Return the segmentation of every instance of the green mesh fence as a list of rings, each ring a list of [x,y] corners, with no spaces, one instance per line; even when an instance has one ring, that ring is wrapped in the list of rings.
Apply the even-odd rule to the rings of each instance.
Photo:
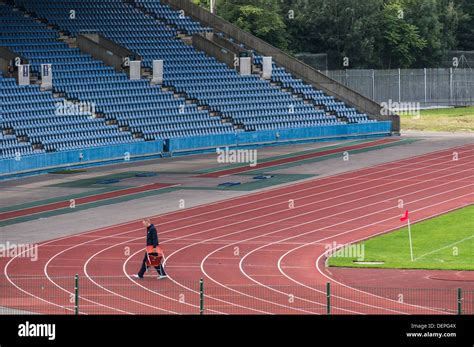
[[[309,315],[346,314],[360,315],[415,314],[474,315],[474,289],[464,290],[459,288],[437,289],[424,288],[362,287],[352,287],[331,284],[316,286],[294,285],[268,285],[260,284],[238,285],[222,285],[211,281],[162,279],[150,276],[140,279],[122,276],[101,276],[93,277],[81,276],[56,277],[34,276],[0,276],[0,314],[8,315],[17,314],[86,314],[90,315],[115,314],[128,315],[183,314],[187,315],[210,314],[288,314]]]

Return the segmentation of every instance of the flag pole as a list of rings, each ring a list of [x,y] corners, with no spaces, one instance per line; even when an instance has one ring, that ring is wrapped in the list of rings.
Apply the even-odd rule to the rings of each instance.
[[[409,241],[410,245],[410,249],[411,261],[414,261],[413,254],[412,242],[411,231],[410,219],[408,217],[407,222],[408,222],[407,226],[408,224]]]

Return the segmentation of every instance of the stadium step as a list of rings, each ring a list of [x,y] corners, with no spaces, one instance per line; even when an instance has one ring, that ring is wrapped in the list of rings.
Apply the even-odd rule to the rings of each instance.
[[[152,69],[147,67],[143,67],[141,70],[141,74],[142,78],[146,79],[151,80],[153,76],[153,71]]]
[[[60,34],[58,39],[66,43],[71,48],[77,48],[77,40],[68,31],[60,30],[59,26],[49,23],[48,19],[39,18],[35,12],[27,11],[23,6],[14,6],[14,10],[22,13],[26,17],[34,18],[36,22],[47,25],[46,26],[50,29],[57,31]],[[62,100],[62,104],[77,106],[80,108],[89,104],[77,98],[73,98],[69,97],[67,92],[55,89],[51,91],[43,91],[46,92],[51,92],[53,97]],[[108,115],[101,111],[95,110],[95,107],[92,107],[91,116],[93,118],[101,118],[105,120],[105,124],[116,128],[119,123],[117,119]],[[134,138],[144,138],[144,134],[140,132],[132,132],[129,125],[126,124],[118,127],[119,131],[129,133]],[[41,84],[41,75],[37,72],[31,72],[31,82],[34,84]],[[32,144],[34,149],[43,149],[46,147],[41,143]],[[151,69],[145,69],[144,73],[146,78],[152,74]],[[26,136],[19,138],[17,137],[19,142],[29,142]]]
[[[170,85],[163,84],[160,88],[164,91],[171,91],[175,98],[180,98],[184,99],[186,104],[195,104],[198,110],[206,110],[210,117],[220,117],[222,123],[229,123],[233,125],[234,129],[243,129],[244,125],[240,123],[236,123],[232,117],[223,114],[219,111],[215,110],[211,110],[211,106],[200,102],[201,101],[195,98],[191,98],[187,93],[181,91],[177,91],[175,87]]]
[[[33,84],[40,85],[41,83],[41,77],[39,73],[37,72],[31,72],[30,75],[30,83]]]
[[[315,103],[312,99],[306,98],[304,94],[296,91],[290,86],[284,87],[282,83],[278,81],[271,80],[267,81],[273,86],[279,88],[282,92],[291,94],[295,99],[303,102],[306,104],[310,105],[319,110],[324,110],[327,116],[335,116],[339,121],[348,123],[347,117],[340,116],[335,112],[330,110],[323,104],[319,104]],[[252,74],[259,76],[262,80],[266,80],[262,76],[263,72],[262,70],[262,66],[258,64],[252,64]]]
[[[259,75],[261,75],[262,71],[261,67],[258,65],[252,64],[252,73]]]
[[[122,0],[124,3],[129,5],[140,11],[146,15],[156,20],[167,27],[175,30],[177,34],[176,38],[182,39],[186,43],[192,43],[191,36],[189,36],[184,32],[178,29],[178,27],[173,23],[165,18],[160,16],[152,11],[148,10],[143,4],[138,3],[134,0]]]
[[[78,48],[77,41],[78,40],[74,37],[69,36],[69,35],[64,32],[60,32],[60,35],[59,40],[60,40],[67,44],[69,48]]]
[[[16,136],[13,128],[3,128],[3,135],[8,136]]]
[[[15,138],[18,143],[25,143],[29,145],[35,150],[43,150],[44,148],[42,144],[35,144],[31,143],[29,137],[26,135],[18,135],[16,134],[14,129],[12,128],[5,128],[1,129],[3,136],[8,137]]]
[[[23,142],[23,143],[27,142],[31,142],[30,141],[27,135],[19,135],[21,136],[17,136],[18,142]]]

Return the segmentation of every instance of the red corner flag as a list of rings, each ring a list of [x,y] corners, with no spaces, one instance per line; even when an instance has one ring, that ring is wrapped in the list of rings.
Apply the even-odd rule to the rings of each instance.
[[[400,219],[401,222],[403,222],[409,219],[409,214],[408,210],[406,210],[404,216],[403,215]]]

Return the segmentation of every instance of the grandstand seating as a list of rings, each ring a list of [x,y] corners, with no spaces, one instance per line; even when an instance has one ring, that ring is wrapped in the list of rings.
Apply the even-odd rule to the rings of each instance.
[[[38,85],[18,86],[13,78],[0,77],[0,84],[2,88],[0,99],[2,106],[2,131],[12,130],[14,134],[4,137],[2,144],[3,153],[2,158],[21,157],[38,153],[72,149],[85,148],[96,146],[107,145],[123,142],[130,142],[135,140],[129,135],[118,131],[117,127],[105,125],[104,119],[92,118],[90,113],[82,112],[75,114],[58,114],[58,104],[64,105],[64,99],[53,97],[51,92],[42,92]],[[18,144],[18,138],[23,138],[22,142]],[[40,145],[34,149],[33,145]]]
[[[260,124],[260,129],[275,129],[289,127],[298,127],[342,124],[333,116],[326,116],[325,112],[294,98],[290,93],[284,92],[256,76],[241,76],[234,70],[177,39],[175,30],[168,27],[162,22],[157,21],[130,5],[119,0],[105,0],[101,1],[89,0],[82,1],[26,0],[17,0],[17,2],[53,23],[75,35],[82,31],[90,31],[99,32],[144,57],[144,66],[151,66],[154,59],[163,59],[165,63],[164,79],[167,84],[210,107],[211,111],[219,112],[226,117],[233,119],[235,124],[241,124],[246,131],[256,130],[255,124]],[[69,19],[71,9],[75,10],[77,14],[74,20]]]
[[[34,154],[36,152],[33,148],[30,142],[19,142],[15,134],[7,135],[0,131],[0,159],[12,158],[16,158],[18,159],[22,157]],[[0,111],[0,126],[1,128],[5,127],[5,124],[8,124],[8,119],[4,119],[9,114],[5,112],[5,108],[8,107],[6,100],[7,97],[5,93],[9,90],[16,87],[14,80],[4,78],[0,72],[0,89],[2,92],[0,95],[0,102],[1,106]]]
[[[272,81],[263,80],[259,75],[242,76],[236,71],[181,40],[180,33],[191,34],[213,31],[157,0],[14,0],[16,7],[0,3],[0,46],[5,46],[29,60],[33,73],[38,74],[41,64],[53,64],[53,91],[41,91],[38,85],[18,86],[12,78],[0,77],[2,107],[0,119],[0,159],[46,152],[66,151],[119,144],[132,144],[150,140],[162,140],[192,137],[202,135],[225,139],[231,135],[248,132],[339,125],[376,122],[362,114],[296,78],[273,62]],[[150,68],[154,59],[164,59],[164,87],[153,85],[146,79],[131,81],[125,72],[119,72],[75,48],[71,48],[61,36],[65,34],[73,37],[82,32],[97,32],[143,57],[143,66]],[[91,105],[96,112],[74,110],[74,114],[60,114],[59,109],[72,101],[77,103]],[[263,58],[254,51],[254,64],[260,65]],[[190,104],[182,95],[197,102]]]
[[[8,6],[0,7],[2,18],[1,28],[0,45],[6,46],[30,60],[33,71],[39,71],[40,63],[53,63],[53,84],[57,91],[66,92],[69,98],[77,99],[93,106],[109,118],[117,120],[117,125],[100,128],[94,125],[98,133],[108,137],[107,144],[141,140],[131,136],[130,132],[142,134],[146,140],[205,134],[233,132],[231,124],[222,124],[219,119],[210,117],[207,111],[198,110],[196,106],[187,104],[183,98],[175,98],[172,92],[163,92],[158,86],[151,86],[146,80],[130,81],[125,73],[118,73],[109,67],[74,48],[69,48],[64,42],[58,42],[58,33],[12,9]],[[68,145],[62,142],[60,147],[54,140],[51,150],[70,149]],[[117,127],[127,127],[128,133],[120,132]],[[83,138],[92,138],[92,133],[88,132]],[[51,141],[40,139],[42,143],[50,145]],[[82,143],[91,145],[90,141],[82,141],[79,137]],[[100,142],[93,140],[92,145]]]
[[[159,1],[151,0],[135,0],[136,3],[141,6],[150,13],[156,14],[158,18],[162,18],[166,23],[173,25],[179,30],[189,35],[202,32],[212,32],[212,28],[202,26],[197,22],[193,20],[182,12],[174,10],[169,6],[165,4],[161,4]]]
[[[301,94],[306,98],[311,100],[317,105],[322,105],[328,112],[333,112],[338,116],[345,119],[349,123],[364,123],[373,122],[376,120],[370,120],[367,115],[358,113],[356,109],[347,106],[342,102],[338,102],[331,96],[326,95],[320,90],[315,89],[313,86],[306,84],[301,80],[295,78],[283,68],[278,66],[273,61],[272,81],[280,82],[283,87],[288,88],[292,88],[295,93]],[[192,21],[189,17],[183,15],[177,11],[171,9],[168,5],[160,3],[160,0],[135,0],[135,2],[164,20],[168,23],[172,23],[178,28],[186,32],[190,35],[199,32],[205,32],[213,30],[207,27],[203,27],[197,22]],[[258,65],[262,65],[262,57],[254,51],[254,64]]]

